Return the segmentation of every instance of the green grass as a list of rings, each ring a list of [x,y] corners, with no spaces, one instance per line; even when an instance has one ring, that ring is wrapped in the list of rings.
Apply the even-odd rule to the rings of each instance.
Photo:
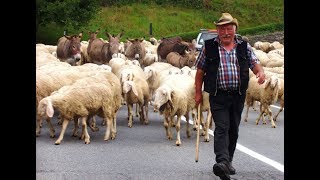
[[[106,39],[105,30],[110,33],[116,35],[122,30],[124,30],[124,34],[121,39],[123,41],[128,38],[140,38],[142,37],[149,38],[149,27],[151,22],[153,29],[153,36],[158,39],[164,37],[170,37],[180,35],[183,39],[190,40],[196,37],[200,28],[215,28],[214,22],[220,17],[222,12],[229,12],[234,17],[238,19],[239,25],[239,33],[243,35],[250,35],[283,30],[284,18],[284,1],[276,0],[213,0],[211,9],[194,9],[171,5],[156,5],[155,3],[145,4],[134,3],[121,6],[104,7],[100,13],[86,25],[81,28],[76,30],[69,27],[59,27],[54,24],[51,24],[45,27],[40,27],[36,35],[37,43],[56,44],[58,38],[63,35],[63,30],[68,29],[69,34],[77,34],[82,31],[84,32],[83,40],[87,40],[89,36],[88,31],[94,31],[99,28],[102,29],[97,36]]]

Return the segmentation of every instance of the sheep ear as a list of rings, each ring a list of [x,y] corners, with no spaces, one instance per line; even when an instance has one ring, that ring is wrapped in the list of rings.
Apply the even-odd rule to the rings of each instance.
[[[169,99],[168,103],[172,109],[174,108],[172,99],[174,99],[174,93],[172,90],[169,96]]]
[[[49,99],[47,99],[45,105],[46,103],[46,113],[48,117],[52,118],[54,113],[54,111],[51,100]]]
[[[271,83],[271,81],[269,77],[265,82],[264,86],[265,90]]]
[[[131,81],[130,84],[131,84],[131,88],[133,92],[136,96],[138,96],[138,92],[135,85],[133,81]]]

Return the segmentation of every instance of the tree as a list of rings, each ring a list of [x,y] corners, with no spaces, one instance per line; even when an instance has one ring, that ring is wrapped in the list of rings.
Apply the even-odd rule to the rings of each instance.
[[[71,26],[75,28],[79,28],[83,24],[88,23],[97,13],[97,12],[101,10],[101,0],[36,0],[36,32],[39,26],[44,26],[50,23],[55,23],[62,26]]]

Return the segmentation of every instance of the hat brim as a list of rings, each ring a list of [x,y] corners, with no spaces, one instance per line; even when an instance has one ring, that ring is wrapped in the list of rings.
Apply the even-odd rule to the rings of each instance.
[[[214,22],[215,25],[218,26],[228,24],[233,24],[237,26],[238,28],[238,24],[237,19],[234,18],[232,21],[227,21],[217,22],[219,23]]]

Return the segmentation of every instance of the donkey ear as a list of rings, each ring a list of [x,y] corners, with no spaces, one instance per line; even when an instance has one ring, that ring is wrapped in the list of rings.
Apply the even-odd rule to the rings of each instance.
[[[80,38],[82,38],[83,32],[80,32],[78,36]]]
[[[63,36],[69,40],[70,40],[74,37],[73,36],[65,35]]]
[[[121,38],[124,32],[124,30],[123,30],[116,36],[120,39]]]
[[[109,40],[112,39],[113,36],[108,32],[106,32],[107,37],[108,35]]]

